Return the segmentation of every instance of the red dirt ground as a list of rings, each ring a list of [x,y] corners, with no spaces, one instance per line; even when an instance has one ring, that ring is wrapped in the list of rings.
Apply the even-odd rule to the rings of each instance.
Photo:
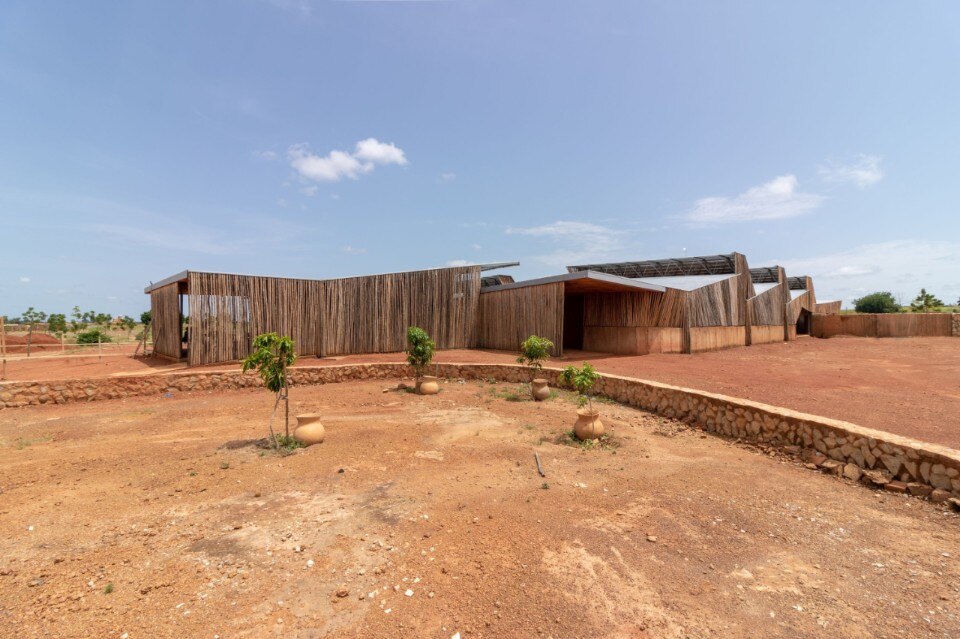
[[[573,353],[553,366],[587,359],[602,371],[720,393],[843,420],[960,449],[960,338],[922,338],[882,339],[839,337],[829,339],[801,338],[795,342],[771,344],[691,355],[610,356],[601,354]],[[185,366],[149,359],[113,358],[102,362],[86,359],[63,361],[51,360],[21,361],[8,364],[7,379],[56,379],[138,373],[147,374],[181,369]],[[436,359],[441,362],[514,362],[515,354],[489,351],[442,351]],[[297,365],[312,366],[358,362],[403,361],[402,353],[300,359]],[[204,367],[218,370],[225,366]]]
[[[264,436],[273,399],[259,389],[31,407],[0,413],[0,636],[12,638],[401,639],[601,638],[605,639],[770,638],[930,639],[960,636],[960,529],[958,516],[926,501],[876,492],[640,411],[604,401],[599,408],[618,449],[563,445],[576,408],[568,392],[540,404],[530,401],[526,386],[447,382],[438,396],[425,397],[394,390],[397,380],[335,384],[292,389],[292,413],[321,412],[328,433],[324,442],[284,458],[243,443]],[[541,457],[547,478],[537,475],[534,451]]]

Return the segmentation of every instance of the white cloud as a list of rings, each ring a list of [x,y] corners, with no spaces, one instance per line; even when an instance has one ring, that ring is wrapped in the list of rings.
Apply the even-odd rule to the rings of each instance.
[[[440,174],[439,179],[442,182],[451,182],[455,180],[457,176],[455,172],[445,172]]]
[[[25,276],[21,276],[20,278],[19,276],[19,282],[22,283],[27,284],[25,283],[30,283],[31,279],[30,278]]]
[[[405,165],[408,163],[406,159],[404,151],[392,143],[384,143],[380,142],[374,138],[369,138],[364,140],[357,142],[354,157],[362,161],[377,164],[386,165],[390,164]]]
[[[483,247],[479,244],[475,243],[470,246],[475,250],[481,250],[482,248]]]
[[[725,223],[781,219],[796,217],[817,208],[823,200],[821,195],[799,192],[797,178],[793,175],[783,175],[758,186],[753,187],[735,197],[723,196],[715,196],[698,199],[691,210],[681,216],[691,226],[699,227]]]
[[[550,224],[523,228],[511,227],[506,230],[507,235],[522,235],[546,240],[558,247],[550,253],[535,256],[535,259],[554,268],[577,264],[606,261],[621,255],[625,248],[626,232],[588,222],[568,221],[558,221]]]
[[[275,161],[280,158],[276,152],[267,150],[268,151],[254,151],[252,154],[255,158],[266,161]]]
[[[462,267],[474,265],[475,263],[471,261],[460,259],[456,260],[450,260],[445,263],[446,266],[451,267]]]
[[[368,251],[364,248],[360,248],[354,247],[350,245],[345,245],[342,249],[344,253],[351,254],[363,254]]]
[[[960,241],[898,240],[858,246],[844,251],[797,259],[788,259],[776,262],[785,267],[787,275],[809,275],[813,278],[818,299],[842,299],[847,303],[864,294],[876,291],[888,291],[907,302],[923,287],[945,300],[956,300],[960,292]]]
[[[344,178],[357,179],[362,175],[371,173],[377,165],[406,165],[408,162],[402,149],[391,143],[381,143],[373,137],[357,142],[354,152],[334,150],[323,157],[310,152],[308,145],[304,144],[293,145],[288,150],[287,155],[291,165],[302,178],[316,181],[337,182]]]
[[[817,168],[819,173],[826,182],[841,183],[852,183],[861,189],[867,188],[881,181],[884,175],[880,167],[882,156],[875,155],[859,154],[852,163],[842,164],[835,162],[829,162]]]
[[[312,197],[316,195],[318,187],[314,185],[312,186],[307,186],[300,189],[301,193],[309,197]]]

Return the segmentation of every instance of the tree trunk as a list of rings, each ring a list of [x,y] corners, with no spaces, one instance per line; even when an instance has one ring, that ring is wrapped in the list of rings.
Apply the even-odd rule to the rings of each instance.
[[[26,352],[27,357],[29,357],[31,353],[31,349],[32,335],[34,327],[34,323],[30,323],[27,339]]]

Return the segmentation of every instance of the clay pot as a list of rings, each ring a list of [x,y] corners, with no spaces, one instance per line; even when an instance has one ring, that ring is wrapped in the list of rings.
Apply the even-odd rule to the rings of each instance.
[[[320,421],[321,414],[304,414],[296,416],[298,426],[294,431],[293,436],[296,440],[305,446],[322,443],[325,436],[325,429],[323,425]]]
[[[418,392],[422,395],[436,395],[439,391],[439,385],[436,376],[423,376],[418,386]]]
[[[550,390],[546,379],[539,378],[532,380],[531,385],[532,391],[532,395],[535,401],[544,401],[550,397]]]
[[[577,411],[578,418],[574,426],[574,433],[578,439],[582,440],[591,439],[596,439],[604,434],[604,427],[599,418],[599,411],[591,411],[588,409],[584,408]]]

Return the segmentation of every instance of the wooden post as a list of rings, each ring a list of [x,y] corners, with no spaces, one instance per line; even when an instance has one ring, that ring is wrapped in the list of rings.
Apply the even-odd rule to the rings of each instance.
[[[61,345],[61,353],[64,354],[65,352],[65,332],[62,332],[60,337]]]
[[[102,348],[101,337],[99,333],[98,334],[98,358],[101,362],[102,360]]]
[[[27,339],[26,352],[27,357],[30,357],[31,351],[32,334],[34,327],[34,323],[30,323],[29,328]]]

